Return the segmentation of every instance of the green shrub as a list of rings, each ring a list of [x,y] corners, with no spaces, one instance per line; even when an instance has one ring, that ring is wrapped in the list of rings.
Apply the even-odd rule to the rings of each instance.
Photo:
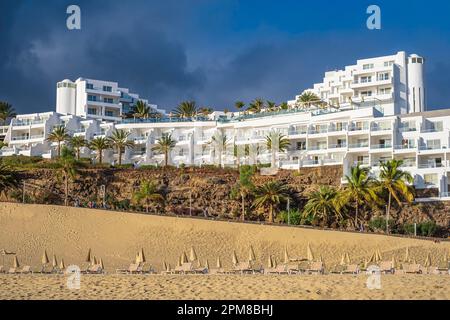
[[[154,170],[159,168],[158,166],[154,165],[142,165],[137,169],[144,170]]]
[[[423,222],[418,225],[418,234],[420,231],[420,235],[425,236],[433,236],[435,233],[437,229],[437,226],[435,222],[431,221],[425,221],[427,222]]]
[[[414,235],[414,224],[405,224],[402,226],[403,232],[404,234],[413,235]]]
[[[279,216],[279,220],[283,223],[286,223],[287,225],[288,221],[291,225],[300,225],[302,221],[302,214],[299,210],[295,209],[292,209],[288,211],[285,210],[280,212]]]
[[[369,221],[369,229],[372,231],[385,231],[386,229],[386,219],[382,217],[376,217]],[[390,219],[389,222],[389,227],[391,230],[392,232],[392,228],[396,225],[395,224],[394,220]]]

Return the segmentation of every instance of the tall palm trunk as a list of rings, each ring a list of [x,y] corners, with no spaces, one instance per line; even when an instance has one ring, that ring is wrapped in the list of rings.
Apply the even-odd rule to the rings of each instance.
[[[57,152],[58,159],[60,157],[61,153],[61,143],[62,142],[58,141]]]
[[[168,152],[166,149],[165,154],[165,165],[167,168],[168,162]]]
[[[99,163],[102,164],[103,154],[102,155],[103,151],[104,150],[99,150]]]
[[[272,223],[273,223],[273,205],[270,205],[269,208],[269,222]]]
[[[275,168],[276,164],[275,165],[276,159],[275,151],[276,150],[272,149],[271,160],[271,167],[274,168]]]
[[[118,148],[119,157],[118,161],[119,159],[119,166],[121,166],[122,162],[122,149],[120,148]]]
[[[241,202],[242,213],[241,215],[242,221],[245,221],[245,197],[244,193],[241,193],[242,204]]]
[[[391,204],[391,192],[389,192],[388,201],[387,213],[386,222],[386,233],[390,234],[389,233],[389,220]]]
[[[77,156],[77,160],[80,160],[80,148],[77,148],[76,151]]]
[[[359,209],[359,205],[358,201],[356,201],[355,210],[355,228],[358,229],[358,217]]]
[[[65,200],[64,202],[65,206],[68,206],[68,195],[69,183],[68,179],[69,181],[67,174],[65,174]]]

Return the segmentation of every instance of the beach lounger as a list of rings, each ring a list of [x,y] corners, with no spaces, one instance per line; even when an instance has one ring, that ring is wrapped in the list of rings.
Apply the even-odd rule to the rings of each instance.
[[[341,273],[346,274],[359,274],[360,272],[359,266],[357,264],[353,264],[351,265],[346,265],[344,271]]]
[[[19,274],[20,272],[18,268],[14,268],[12,267],[8,270],[8,274]]]
[[[250,274],[261,273],[263,269],[262,268],[256,269],[258,268],[253,268],[250,262],[241,262],[234,266],[234,267],[231,271],[232,273],[243,274]]]
[[[139,264],[130,264],[129,268],[127,269],[118,269],[117,268],[116,273],[123,274],[134,274],[141,273],[142,269],[141,269]]]
[[[300,268],[299,263],[289,263],[285,265],[287,266],[286,267],[288,274],[299,274],[300,272]]]
[[[25,266],[21,269],[23,270],[19,270],[19,273],[24,274],[29,274],[33,273],[31,269],[31,266]]]
[[[186,263],[184,263],[180,266],[175,267],[174,272],[176,274],[190,274],[195,273],[195,270],[192,263],[190,262]]]
[[[4,266],[0,266],[0,274],[3,273],[5,273]]]
[[[330,270],[330,273],[333,274],[341,274],[345,271],[346,267],[342,265],[337,265],[333,266]]]
[[[449,274],[450,272],[449,264],[445,262],[440,262],[437,268],[438,275],[439,274]]]
[[[319,274],[323,274],[324,273],[324,269],[323,262],[312,262],[306,271],[307,273],[311,274],[315,273]]]
[[[225,274],[229,272],[227,271],[223,268],[216,268],[214,269],[210,269],[208,273],[213,275],[216,274]]]
[[[422,273],[422,269],[420,265],[418,264],[404,264],[403,267],[404,273],[409,274],[420,274]]]
[[[393,266],[392,261],[382,261],[379,266],[380,268],[380,272],[386,274],[394,274],[395,270],[395,268]]]
[[[289,274],[288,268],[287,264],[281,264],[277,266],[278,267],[264,269],[264,274]]]
[[[97,265],[90,266],[85,272],[87,274],[103,274],[104,272],[102,268],[101,269],[101,265],[97,264]]]

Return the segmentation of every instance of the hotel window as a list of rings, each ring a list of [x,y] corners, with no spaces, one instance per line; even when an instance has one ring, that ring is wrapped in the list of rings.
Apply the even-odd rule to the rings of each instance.
[[[88,112],[86,112],[90,115],[96,115],[97,113],[96,109],[94,108],[88,108]]]
[[[386,61],[385,63],[384,61],[384,66],[387,67],[394,65],[395,62],[393,61]]]
[[[415,141],[412,139],[402,139],[402,148],[407,149],[414,148],[415,146]]]
[[[386,73],[382,73],[378,74],[378,80],[381,81],[388,80],[390,79],[390,75],[389,72],[384,72]]]
[[[434,186],[438,185],[438,178],[437,174],[424,174],[424,181],[425,185],[429,185]]]
[[[392,89],[390,88],[380,88],[379,90],[379,94],[381,95],[385,95],[390,94]]]
[[[114,112],[109,110],[106,110],[105,112],[105,116],[112,117],[114,117]]]
[[[97,97],[94,95],[88,95],[88,101],[92,101],[93,102],[97,101]]]
[[[372,95],[372,91],[362,91],[361,94],[362,97],[371,97]]]
[[[427,149],[430,150],[440,149],[441,147],[441,143],[440,139],[435,139],[431,140],[427,140]]]
[[[364,64],[363,66],[363,70],[367,70],[372,69],[374,68],[374,64]]]
[[[94,89],[93,84],[91,83],[86,83],[86,89],[92,89],[90,90]]]
[[[363,76],[362,78],[361,76],[361,81],[359,82],[363,83],[367,83],[372,82],[372,76]]]
[[[105,98],[103,99],[104,103],[109,103],[110,104],[114,103],[113,98]]]
[[[439,132],[443,130],[443,123],[442,121],[439,121],[435,122],[431,122],[431,128],[435,131]]]
[[[306,150],[306,141],[299,141],[298,143],[297,141],[296,148],[298,150]]]
[[[112,92],[112,87],[110,86],[103,86],[103,91],[108,92]]]

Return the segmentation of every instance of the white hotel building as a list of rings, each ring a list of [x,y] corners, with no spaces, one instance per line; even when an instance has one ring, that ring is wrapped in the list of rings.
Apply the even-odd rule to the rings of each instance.
[[[265,137],[271,130],[278,130],[287,136],[291,142],[289,149],[285,152],[277,154],[277,166],[283,169],[299,170],[304,167],[342,165],[345,175],[355,163],[371,167],[374,175],[378,174],[380,161],[395,159],[404,159],[404,168],[414,176],[416,189],[433,189],[437,197],[446,198],[450,189],[450,109],[431,111],[426,110],[426,91],[423,78],[425,60],[421,57],[400,52],[395,55],[361,60],[345,69],[326,73],[323,82],[305,91],[312,91],[328,104],[327,108],[312,106],[298,108],[297,98],[288,102],[292,109],[282,111],[247,114],[215,112],[207,117],[188,119],[171,118],[166,115],[160,119],[121,119],[125,103],[129,108],[139,97],[119,88],[117,83],[79,78],[74,82],[67,80],[58,83],[56,112],[22,115],[18,115],[11,123],[6,133],[5,142],[9,145],[0,150],[1,157],[16,154],[49,158],[56,156],[55,145],[45,140],[56,125],[65,125],[72,135],[80,135],[89,140],[99,136],[109,136],[114,129],[127,130],[135,146],[125,151],[124,162],[139,165],[164,163],[163,155],[153,153],[152,148],[163,133],[170,133],[176,144],[169,157],[172,165],[197,165],[212,164],[235,165],[239,163],[271,163],[271,153],[265,147]],[[227,149],[218,153],[210,139],[217,134],[227,135]],[[237,159],[234,153],[234,145],[241,146],[249,145],[255,152],[250,156],[244,154]],[[110,150],[105,152],[104,160],[113,163],[119,156]],[[84,147],[83,156],[94,158],[96,154]]]

